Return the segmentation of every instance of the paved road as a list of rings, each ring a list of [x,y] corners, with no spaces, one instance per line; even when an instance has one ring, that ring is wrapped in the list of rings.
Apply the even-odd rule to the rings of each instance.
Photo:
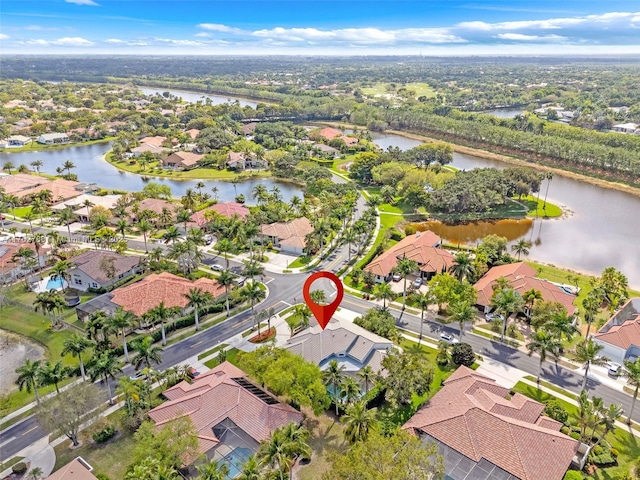
[[[248,328],[252,323],[250,311],[245,311],[215,326],[167,347],[163,353],[163,360],[159,368],[164,369],[183,362],[187,359],[201,352],[212,348]],[[471,345],[477,353],[537,376],[539,362],[537,358],[532,358],[517,350],[482,337],[466,334],[462,339]],[[292,303],[294,298],[301,299],[303,284],[309,273],[301,274],[267,274],[265,280],[269,289],[269,296],[257,309],[273,307],[278,311]],[[8,459],[27,446],[46,435],[32,416],[0,433],[0,460]],[[575,393],[579,393],[582,382],[582,376],[567,368],[546,361],[543,367],[542,378],[552,383]],[[619,403],[628,411],[631,399],[629,395],[609,387],[593,379],[588,379],[588,394],[602,397],[606,404]],[[347,245],[341,245],[314,270],[326,270],[337,271],[347,262],[348,256]],[[458,330],[432,321],[425,321],[423,328],[424,335],[437,340],[442,332],[458,335]],[[397,324],[403,328],[419,334],[421,318],[410,314],[392,311],[397,318]],[[343,307],[362,314],[372,307],[372,303],[347,294],[342,303]],[[355,214],[359,217],[365,208],[365,201],[360,197]],[[130,241],[131,248],[144,249],[143,242]],[[640,422],[640,409],[635,409],[633,420]],[[124,369],[124,374],[130,375],[134,369],[129,365]],[[205,261],[217,260],[215,256],[205,254]],[[239,267],[238,262],[230,262],[231,267]]]

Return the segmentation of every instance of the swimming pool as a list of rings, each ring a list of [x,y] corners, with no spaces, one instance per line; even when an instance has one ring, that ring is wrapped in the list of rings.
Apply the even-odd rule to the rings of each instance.
[[[48,291],[61,291],[68,287],[68,283],[60,277],[56,277],[54,278],[50,277],[42,280],[31,286],[32,291],[36,293],[42,293]]]
[[[56,278],[49,277],[49,278],[46,285],[46,290],[50,291],[51,290],[57,290],[55,291],[61,290],[64,288],[63,279],[60,277],[54,277]]]
[[[232,479],[239,475],[242,470],[243,465],[254,453],[252,449],[241,447],[236,448],[224,457],[223,461],[226,462],[229,468],[229,473],[227,476],[228,479]]]

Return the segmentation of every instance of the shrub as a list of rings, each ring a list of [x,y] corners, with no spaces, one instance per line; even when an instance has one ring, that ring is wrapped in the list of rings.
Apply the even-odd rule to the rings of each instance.
[[[104,428],[93,434],[92,439],[97,443],[103,443],[107,441],[113,437],[116,433],[116,428],[111,425],[109,425]]]
[[[616,459],[613,457],[609,451],[605,452],[600,455],[590,455],[589,459],[594,465],[601,466],[608,466],[612,465],[616,463]]]
[[[596,456],[602,455],[604,453],[603,448],[599,445],[595,445],[592,450],[592,454]]]
[[[544,413],[551,418],[564,424],[566,424],[568,417],[568,413],[564,407],[555,399],[552,399],[545,402],[545,406]],[[568,433],[568,428],[566,432],[562,433]]]
[[[467,343],[458,343],[453,346],[451,358],[455,365],[459,366],[462,365],[469,367],[471,367],[475,361],[475,356],[472,347]]]
[[[407,225],[404,230],[405,230],[405,235],[407,235],[407,236],[415,234],[417,231],[416,227],[412,225]]]
[[[563,480],[582,480],[583,478],[582,474],[580,472],[573,470],[568,470],[563,478]]]
[[[562,431],[560,432],[566,435],[569,435],[570,431],[569,427],[565,426],[563,426],[560,431]]]
[[[404,237],[404,235],[400,232],[397,230],[393,229],[390,233],[390,237],[392,240],[399,241],[403,239]]]
[[[13,473],[14,473],[18,475],[24,474],[27,470],[28,468],[26,463],[24,462],[19,462],[15,464],[14,464],[11,469]]]
[[[110,480],[110,479],[107,475],[100,473],[98,473],[95,475],[98,480]]]
[[[616,458],[619,456],[619,451],[617,449],[613,448],[611,448],[610,451],[611,455]]]
[[[580,433],[576,432],[572,432],[568,435],[575,440],[580,440],[581,438],[581,437]]]

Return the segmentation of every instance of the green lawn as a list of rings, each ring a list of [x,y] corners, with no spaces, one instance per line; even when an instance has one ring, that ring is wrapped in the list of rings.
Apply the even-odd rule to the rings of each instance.
[[[549,202],[546,203],[546,208],[544,203],[544,199],[538,200],[532,196],[528,196],[521,199],[516,199],[521,203],[528,207],[529,211],[528,210],[527,215],[531,216],[540,217],[550,217],[548,218],[558,217],[562,215],[562,210],[560,207]]]
[[[430,98],[434,97],[436,94],[432,87],[425,83],[414,82],[403,85],[396,85],[396,90],[403,87],[409,90],[414,90],[416,98],[423,96]],[[377,83],[370,87],[363,87],[362,92],[366,95],[373,96],[387,93],[387,83]]]
[[[307,255],[304,255],[299,257],[288,265],[288,268],[292,269],[293,268],[299,268],[309,264],[312,260],[314,258]]]
[[[198,360],[200,360],[214,354],[215,353],[223,349],[229,345],[227,344],[222,344],[218,346],[204,352],[198,355]]]
[[[227,361],[239,367],[239,356],[243,353],[239,349],[235,348],[227,350]],[[216,357],[204,363],[209,368],[214,368],[218,362]]]
[[[609,433],[606,439],[619,453],[618,460],[618,466],[595,470],[597,471],[593,474],[586,477],[591,479],[604,480],[621,478],[624,473],[628,472],[630,465],[640,457],[640,440],[629,432],[617,427],[613,432]],[[569,422],[575,425],[577,423],[579,415],[579,410],[577,406],[556,398],[555,396],[539,390],[534,386],[529,385],[519,381],[512,389],[513,390],[543,403],[551,399],[556,399],[566,409],[569,414]]]
[[[12,286],[5,292],[8,297],[21,303],[27,306],[32,306],[38,294],[28,290],[22,282],[20,282]],[[94,293],[71,290],[71,292],[79,295],[81,303],[84,303],[96,297],[98,295]],[[74,316],[75,320],[75,307],[65,307],[62,311],[61,316],[66,319],[67,317]],[[39,272],[43,279],[49,275],[47,271]]]
[[[23,218],[32,210],[32,206],[28,206],[18,207],[14,209],[10,209],[6,212],[11,216],[12,219],[15,209],[15,214],[17,217],[21,217]]]

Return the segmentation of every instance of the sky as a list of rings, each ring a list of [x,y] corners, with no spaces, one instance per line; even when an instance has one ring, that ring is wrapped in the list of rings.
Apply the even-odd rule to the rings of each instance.
[[[640,1],[596,0],[440,0],[405,1],[401,0],[309,0],[287,1],[255,0],[153,0],[3,0],[0,4],[0,54],[112,54],[183,55],[500,55],[576,55],[640,54]]]

